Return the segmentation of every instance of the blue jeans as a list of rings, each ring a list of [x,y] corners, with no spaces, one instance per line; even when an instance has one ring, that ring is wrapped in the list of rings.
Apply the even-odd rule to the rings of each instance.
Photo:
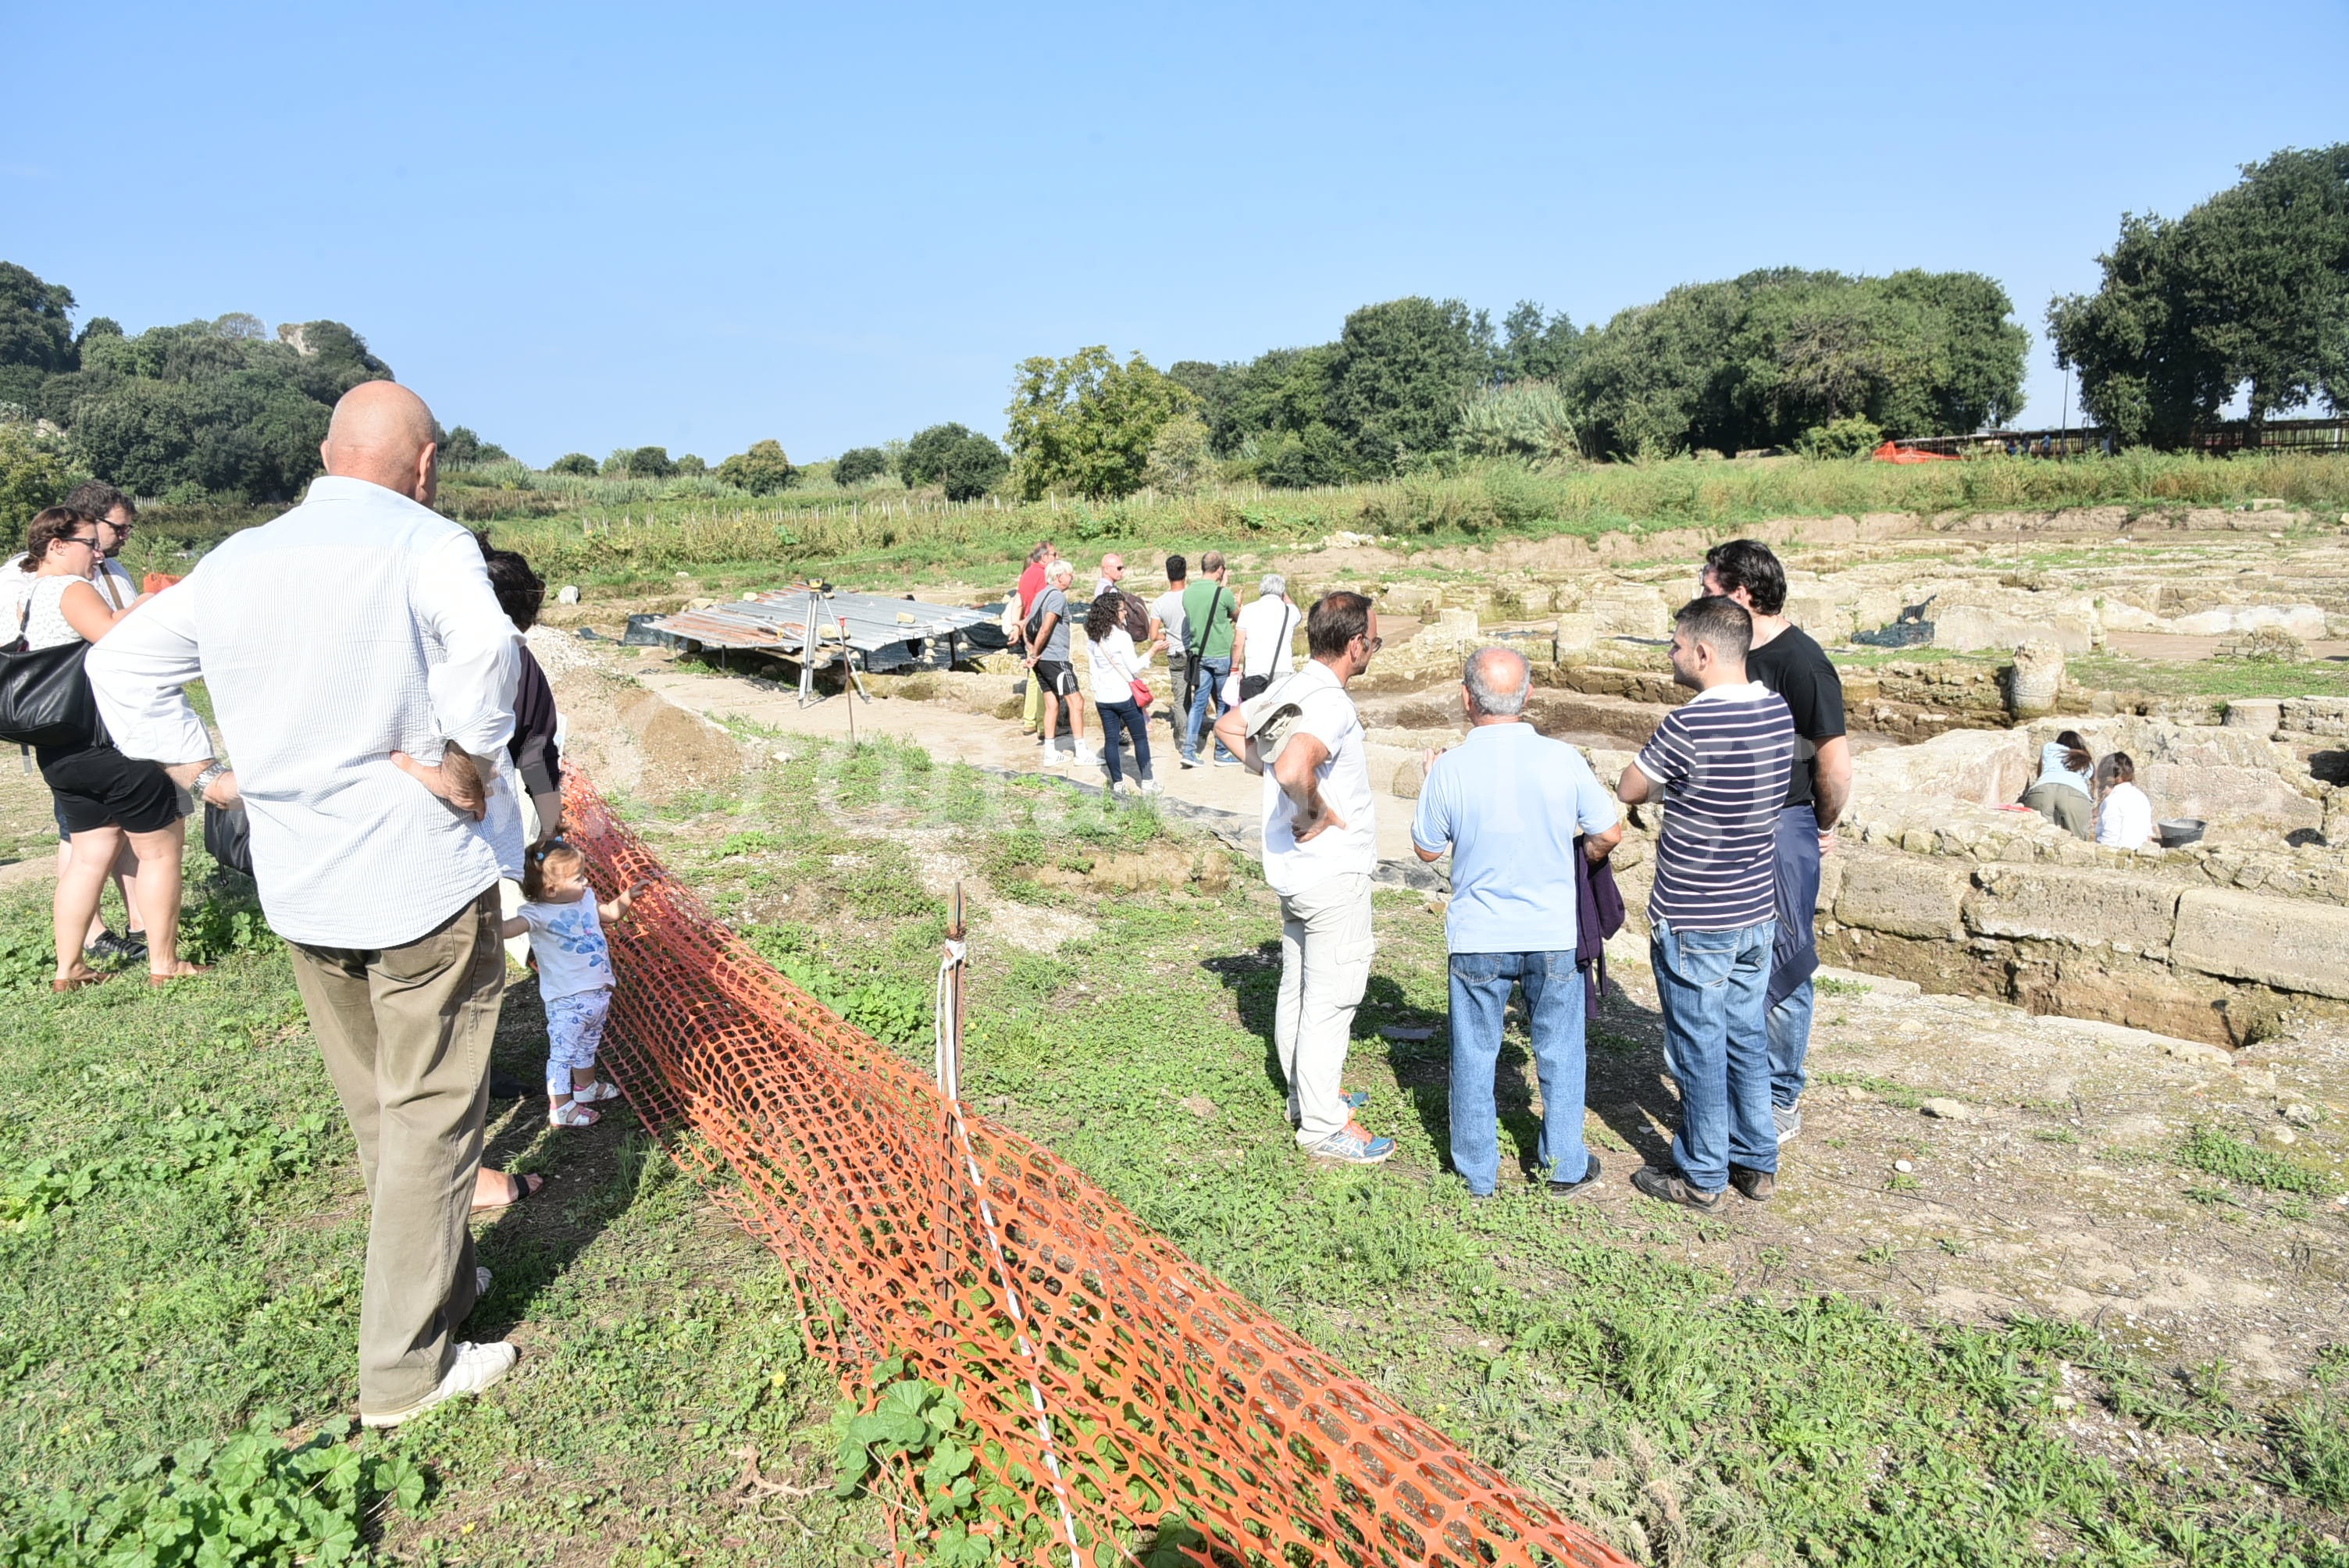
[[[1105,703],[1095,700],[1102,723],[1102,753],[1109,780],[1113,787],[1122,778],[1119,734],[1122,727],[1131,738],[1134,748],[1136,773],[1143,782],[1153,779],[1147,716],[1132,701]]]
[[[1775,1173],[1779,1151],[1770,1109],[1770,1059],[1765,1016],[1775,921],[1727,932],[1676,932],[1660,919],[1651,931],[1651,959],[1664,1022],[1666,1065],[1681,1088],[1681,1126],[1671,1146],[1674,1159],[1686,1181],[1702,1191],[1716,1192],[1727,1186],[1729,1165]]]
[[[1524,988],[1544,1112],[1537,1160],[1557,1181],[1578,1181],[1587,1174],[1588,1155],[1584,1138],[1586,1055],[1583,983],[1572,949],[1548,951],[1452,954],[1450,960],[1450,1029],[1452,1040],[1450,1140],[1453,1164],[1474,1192],[1488,1196],[1496,1187],[1499,1161],[1495,1098],[1496,1063],[1503,1041],[1505,1009],[1514,987]]]
[[[1815,992],[1813,981],[1806,979],[1790,994],[1767,1011],[1766,1023],[1771,1070],[1771,1098],[1773,1105],[1791,1109],[1796,1104],[1806,1085],[1805,1066],[1813,1020]]]
[[[1793,1108],[1806,1087],[1805,1067],[1812,1021],[1814,989],[1811,977],[1816,967],[1816,913],[1821,872],[1817,819],[1808,803],[1781,810],[1775,839],[1775,933],[1768,1019],[1773,1104]]]
[[[1219,715],[1223,711],[1220,696],[1222,686],[1230,674],[1231,663],[1229,656],[1202,659],[1199,685],[1193,694],[1185,728],[1183,754],[1186,760],[1196,762],[1203,727],[1211,726],[1210,712]],[[1228,750],[1218,740],[1214,748],[1216,757],[1230,756]]]

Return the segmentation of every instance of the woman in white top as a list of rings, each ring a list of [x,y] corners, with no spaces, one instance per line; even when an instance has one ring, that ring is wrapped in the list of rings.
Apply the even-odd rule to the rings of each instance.
[[[2155,825],[2150,800],[2134,782],[2134,761],[2126,752],[2115,751],[2098,761],[2095,775],[2100,795],[2097,810],[2095,841],[2100,845],[2135,849],[2154,841]]]
[[[1238,694],[1243,701],[1259,695],[1278,677],[1294,672],[1293,637],[1303,622],[1303,615],[1287,597],[1285,578],[1278,573],[1268,573],[1260,580],[1259,597],[1237,612],[1232,668],[1239,679]]]
[[[1132,738],[1140,792],[1148,796],[1164,792],[1153,777],[1146,711],[1134,696],[1133,683],[1143,678],[1147,664],[1127,623],[1136,619],[1147,634],[1147,613],[1135,598],[1115,590],[1094,597],[1084,625],[1091,654],[1092,695],[1102,721],[1101,758],[1112,795],[1123,789],[1120,729]]]
[[[184,828],[178,790],[157,763],[127,758],[108,741],[36,748],[36,757],[54,798],[59,820],[71,833],[71,857],[57,883],[52,907],[57,962],[53,991],[70,991],[108,978],[87,965],[82,949],[104,882],[127,836],[139,866],[135,887],[148,933],[150,983],[158,985],[201,970],[176,956]],[[27,652],[103,638],[130,610],[112,609],[90,583],[98,547],[98,521],[83,511],[59,507],[37,513],[28,531],[22,569],[32,580],[22,586],[17,624],[5,633],[10,641],[21,635]]]

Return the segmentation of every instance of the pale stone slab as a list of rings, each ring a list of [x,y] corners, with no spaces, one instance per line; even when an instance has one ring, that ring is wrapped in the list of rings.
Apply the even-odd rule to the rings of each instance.
[[[1836,918],[1844,924],[1921,939],[1963,940],[1961,906],[1971,882],[1966,868],[1920,856],[1889,854],[1853,857],[1846,865],[1835,908]]]
[[[2174,962],[2209,975],[2258,982],[2283,990],[2349,1001],[2349,909],[2297,900],[2277,900],[2222,888],[2189,888],[2180,900],[2172,951]]]
[[[1982,866],[1975,876],[1980,890],[1964,901],[1964,921],[1971,930],[1987,935],[2121,947],[2140,953],[2166,949],[2171,942],[2181,886],[2124,873],[2043,866],[2000,863]]]

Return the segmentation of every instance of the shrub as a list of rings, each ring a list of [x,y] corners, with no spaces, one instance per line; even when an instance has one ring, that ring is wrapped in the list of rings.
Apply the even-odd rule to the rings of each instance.
[[[678,476],[698,476],[708,472],[708,463],[696,454],[688,453],[676,459],[673,471]]]
[[[787,489],[797,481],[799,473],[778,441],[771,438],[754,442],[747,451],[729,457],[717,468],[717,480],[761,497]]]
[[[60,500],[70,487],[73,478],[62,445],[39,434],[36,427],[23,421],[0,420],[0,544],[10,542],[9,555],[21,542],[21,531],[36,512]]]
[[[884,475],[888,469],[888,458],[881,449],[868,446],[852,449],[841,454],[833,465],[833,482],[843,488],[864,484]]]
[[[1882,428],[1864,416],[1855,415],[1839,418],[1806,430],[1796,444],[1806,455],[1825,459],[1848,459],[1867,456],[1881,444],[1886,436]]]
[[[598,465],[593,458],[585,453],[574,451],[557,459],[548,469],[548,473],[583,477],[593,477],[598,473]]]
[[[636,449],[626,456],[625,471],[632,478],[647,478],[660,479],[672,477],[678,471],[678,465],[670,459],[665,447],[647,446]]]
[[[966,501],[982,497],[1002,478],[1009,467],[1009,459],[994,442],[983,435],[971,435],[954,444],[944,454],[937,477],[948,500]]]

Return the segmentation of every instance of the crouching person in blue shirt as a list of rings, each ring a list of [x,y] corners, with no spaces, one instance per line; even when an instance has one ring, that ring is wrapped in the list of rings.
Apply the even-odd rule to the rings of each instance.
[[[1515,987],[1525,993],[1543,1107],[1543,1128],[1537,1152],[1553,1195],[1570,1196],[1598,1181],[1600,1164],[1585,1145],[1585,986],[1577,966],[1578,856],[1596,865],[1619,841],[1623,831],[1617,807],[1575,748],[1540,736],[1521,718],[1531,687],[1530,665],[1515,651],[1489,646],[1470,657],[1463,683],[1463,705],[1473,728],[1464,743],[1430,758],[1413,829],[1414,847],[1423,861],[1453,854],[1449,913],[1451,1071],[1450,1134],[1453,1164],[1476,1196],[1491,1196],[1499,1176],[1495,1077],[1506,1006]]]

